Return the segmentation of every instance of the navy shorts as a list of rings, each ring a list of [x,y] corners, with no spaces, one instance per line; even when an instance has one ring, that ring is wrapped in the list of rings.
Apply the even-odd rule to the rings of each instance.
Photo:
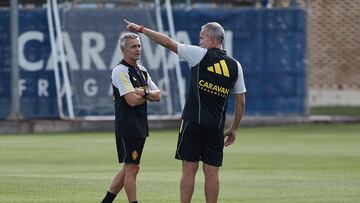
[[[146,138],[147,137],[116,137],[117,154],[118,154],[119,163],[128,163],[139,164],[140,162],[141,157]]]
[[[224,137],[223,128],[218,129],[207,126],[203,126],[189,121],[182,121],[182,125],[181,123],[179,134],[176,153],[175,158],[180,160],[184,160],[194,162],[202,161],[202,162],[212,166],[219,167],[222,165],[223,155],[224,141]]]

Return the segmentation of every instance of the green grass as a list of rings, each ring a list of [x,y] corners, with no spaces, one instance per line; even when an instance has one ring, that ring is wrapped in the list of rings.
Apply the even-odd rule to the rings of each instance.
[[[360,106],[324,106],[322,107],[312,107],[310,111],[311,113],[311,115],[332,115],[351,116],[360,116]]]
[[[238,133],[237,143],[225,149],[224,165],[221,169],[221,188],[219,198],[219,203],[286,203],[298,203],[311,202],[315,203],[344,202],[360,202],[360,125],[352,124],[350,125],[308,125],[302,126],[241,128]],[[113,176],[120,166],[117,162],[113,132],[97,132],[95,133],[36,134],[0,136],[0,203],[7,203],[27,202],[36,203],[81,203],[100,202]],[[177,139],[177,131],[153,131],[145,146],[140,173],[138,177],[138,198],[140,202],[151,203],[179,203],[179,181],[181,173],[181,163],[173,158]],[[193,199],[194,203],[204,203],[202,170],[199,170]],[[122,191],[117,198],[117,202],[126,202],[126,194]]]

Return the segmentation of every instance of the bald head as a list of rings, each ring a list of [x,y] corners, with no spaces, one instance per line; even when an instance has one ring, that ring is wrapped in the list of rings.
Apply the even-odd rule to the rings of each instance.
[[[201,29],[206,31],[206,34],[209,38],[214,37],[219,44],[223,44],[222,43],[224,39],[224,35],[225,35],[224,29],[219,23],[215,22],[210,22],[200,27],[203,28]]]

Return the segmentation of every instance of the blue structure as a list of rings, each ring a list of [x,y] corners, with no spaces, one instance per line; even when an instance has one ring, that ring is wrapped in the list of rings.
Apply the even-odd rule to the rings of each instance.
[[[179,40],[197,45],[201,25],[211,21],[216,21],[224,26],[227,36],[225,43],[225,49],[242,63],[247,91],[247,100],[246,115],[301,115],[305,113],[306,73],[305,61],[306,53],[306,14],[304,10],[295,8],[279,9],[267,9],[243,8],[232,9],[224,8],[218,9],[206,8],[188,10],[179,8],[173,10],[175,26]],[[75,112],[77,116],[95,115],[111,115],[113,110],[111,97],[109,93],[111,69],[116,61],[113,56],[116,56],[118,34],[125,29],[121,19],[125,18],[155,28],[156,23],[154,12],[145,13],[141,10],[133,9],[116,10],[108,9],[94,11],[90,9],[72,9],[62,14],[65,37],[68,43],[66,47],[70,47],[73,52],[68,52],[68,63],[71,67],[71,84],[75,94],[74,98]],[[19,17],[20,25],[19,34],[25,45],[20,51],[23,57],[20,67],[21,73],[20,77],[21,101],[21,112],[27,118],[59,118],[57,104],[53,68],[49,60],[51,53],[46,14],[46,10],[22,10]],[[6,118],[11,108],[10,85],[10,54],[9,11],[2,10],[0,14],[0,60],[0,118]],[[143,40],[143,52],[142,63],[148,67],[155,81],[160,82],[164,76],[160,67],[157,45]],[[177,82],[171,83],[173,103],[177,111],[181,111],[178,103]],[[176,81],[174,66],[172,56],[167,51],[170,81]],[[165,102],[149,107],[150,114],[166,114],[164,108]],[[183,76],[188,80],[190,72],[186,63],[181,62]],[[89,49],[95,50],[100,47],[103,42],[104,46],[98,53],[90,52]],[[229,112],[233,111],[233,100],[229,101]],[[168,30],[166,17],[163,17],[165,30]]]

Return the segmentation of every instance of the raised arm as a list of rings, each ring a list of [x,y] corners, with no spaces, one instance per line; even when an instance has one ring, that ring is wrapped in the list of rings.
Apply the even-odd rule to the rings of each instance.
[[[145,28],[144,26],[133,23],[125,19],[124,20],[127,25],[127,29],[132,32],[140,32],[144,34],[150,38],[150,39],[168,49],[169,49],[174,52],[177,53],[177,42],[166,35],[150,29],[149,28]]]

